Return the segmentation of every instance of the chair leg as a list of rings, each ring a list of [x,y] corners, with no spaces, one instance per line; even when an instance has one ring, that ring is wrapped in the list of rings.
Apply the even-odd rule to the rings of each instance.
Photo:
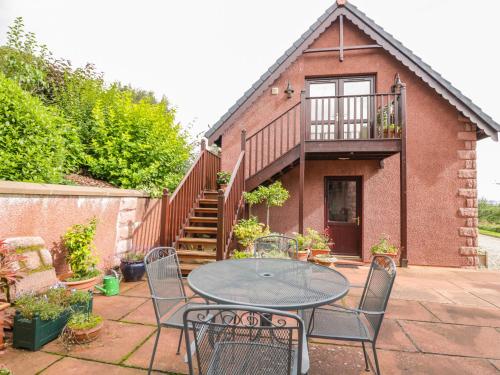
[[[161,331],[161,327],[159,326],[158,328],[154,346],[152,354],[148,371],[148,375],[151,374],[152,368],[153,365],[156,352],[159,339]]]
[[[375,343],[373,343],[372,346],[374,357],[375,364],[376,370],[376,375],[380,375],[380,372],[378,360],[377,353],[375,345]]]
[[[184,331],[185,330],[181,329],[178,345],[176,354],[179,355],[180,353],[180,349],[182,341]]]
[[[364,355],[365,365],[365,371],[369,372],[370,371],[369,366],[367,354],[365,346],[365,342],[362,342],[362,346]]]

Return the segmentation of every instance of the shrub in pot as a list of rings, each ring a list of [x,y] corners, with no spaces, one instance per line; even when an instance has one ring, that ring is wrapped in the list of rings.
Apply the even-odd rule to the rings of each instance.
[[[90,313],[92,310],[92,294],[86,291],[76,291],[70,292],[64,288],[54,288],[42,295],[27,294],[20,297],[15,301],[16,312],[14,317],[13,346],[16,348],[24,348],[30,350],[35,351],[47,343],[58,337],[66,324],[72,312]]]
[[[257,217],[253,216],[248,219],[241,219],[234,227],[234,235],[238,242],[243,248],[247,252],[251,254],[253,253],[253,249],[254,243],[257,238],[269,235],[270,233],[269,229],[262,223],[259,223]]]
[[[104,325],[103,318],[99,315],[83,313],[82,312],[71,314],[62,336],[63,341],[66,345],[75,344],[84,344],[95,340],[100,335]]]
[[[389,236],[385,234],[382,234],[380,238],[378,243],[372,246],[370,250],[373,255],[385,255],[390,257],[394,260],[396,261],[398,254],[398,248],[394,245],[390,244],[389,240]]]
[[[306,240],[310,249],[312,258],[318,255],[323,254],[330,255],[329,239],[330,240],[328,236],[317,231],[311,228],[306,228]]]
[[[144,255],[143,253],[135,252],[128,252],[121,258],[120,267],[123,277],[125,282],[129,282],[140,281],[143,277],[145,272]]]
[[[298,252],[297,259],[303,261],[307,261],[309,254],[309,247],[310,243],[308,237],[304,235],[297,233],[293,233],[296,240],[297,240],[298,246]]]
[[[231,178],[231,172],[225,171],[221,171],[217,173],[216,182],[217,184],[220,189],[225,189]]]
[[[71,270],[71,274],[62,275],[60,279],[62,283],[71,289],[91,290],[99,281],[101,273],[96,267],[98,259],[94,254],[95,247],[93,241],[96,231],[97,223],[97,219],[93,217],[88,224],[77,224],[72,226],[63,236],[63,244],[67,251],[66,260]]]

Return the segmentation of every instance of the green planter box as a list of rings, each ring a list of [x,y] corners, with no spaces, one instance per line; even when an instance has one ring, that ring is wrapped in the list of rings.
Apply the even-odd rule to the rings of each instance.
[[[43,320],[38,316],[36,316],[32,319],[23,318],[17,310],[14,318],[13,337],[13,348],[23,348],[33,351],[37,351],[44,345],[58,337],[67,323],[71,313],[70,308],[56,319],[52,320]],[[72,311],[91,313],[93,306],[93,296],[87,304],[76,304],[71,306]]]

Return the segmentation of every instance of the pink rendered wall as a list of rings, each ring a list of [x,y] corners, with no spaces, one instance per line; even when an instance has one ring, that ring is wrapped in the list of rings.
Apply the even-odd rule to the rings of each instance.
[[[67,271],[64,259],[64,252],[61,245],[61,237],[72,225],[87,223],[94,215],[98,220],[97,229],[95,239],[96,252],[100,259],[100,268],[108,268],[115,264],[120,253],[129,250],[133,247],[142,250],[146,250],[158,241],[159,217],[158,211],[159,200],[142,197],[111,196],[70,195],[31,194],[6,192],[3,186],[6,182],[2,182],[0,188],[0,238],[23,236],[39,236],[43,238],[48,249],[53,253],[57,274]],[[61,188],[69,190],[86,188],[69,186]],[[9,187],[14,184],[33,186],[37,184],[9,183]],[[44,186],[49,190],[52,185],[39,185]]]
[[[256,99],[252,105],[228,124],[222,138],[222,169],[231,171],[240,150],[240,133],[243,128],[251,135],[299,101],[299,95],[307,77],[374,74],[376,78],[376,92],[389,92],[395,74],[399,73],[403,82],[407,85],[408,230],[408,259],[410,264],[453,266],[462,266],[459,250],[466,240],[460,237],[458,228],[463,225],[464,220],[456,213],[463,204],[457,192],[461,185],[458,174],[464,163],[457,156],[457,150],[463,147],[463,142],[456,137],[463,126],[458,120],[459,114],[452,106],[404,66],[382,49],[345,52],[345,61],[339,62],[338,53],[310,54],[300,56],[271,86],[280,87],[280,95],[272,96],[269,89]],[[381,233],[388,233],[395,241],[399,241],[399,155],[386,159],[385,169],[378,169],[376,163],[368,161],[310,161],[306,162],[305,225],[320,229],[324,228],[323,187],[323,176],[363,175],[364,192],[363,235],[363,259],[369,259],[368,250]],[[282,177],[284,185],[291,191],[292,197],[285,207],[272,210],[272,230],[288,232],[298,229],[298,169],[296,168]],[[345,45],[368,44],[374,43],[349,22],[345,22],[344,37]],[[313,43],[312,48],[338,46],[338,29],[335,23]],[[283,92],[289,80],[296,91],[294,97],[288,100]]]

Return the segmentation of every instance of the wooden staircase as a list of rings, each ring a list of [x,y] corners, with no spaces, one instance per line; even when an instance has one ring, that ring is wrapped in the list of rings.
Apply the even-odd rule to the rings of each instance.
[[[206,190],[202,192],[202,196],[196,203],[192,210],[192,215],[189,216],[188,223],[181,231],[181,236],[175,243],[183,275],[187,275],[191,271],[200,265],[216,261],[217,231],[218,216],[217,203],[217,191]]]

